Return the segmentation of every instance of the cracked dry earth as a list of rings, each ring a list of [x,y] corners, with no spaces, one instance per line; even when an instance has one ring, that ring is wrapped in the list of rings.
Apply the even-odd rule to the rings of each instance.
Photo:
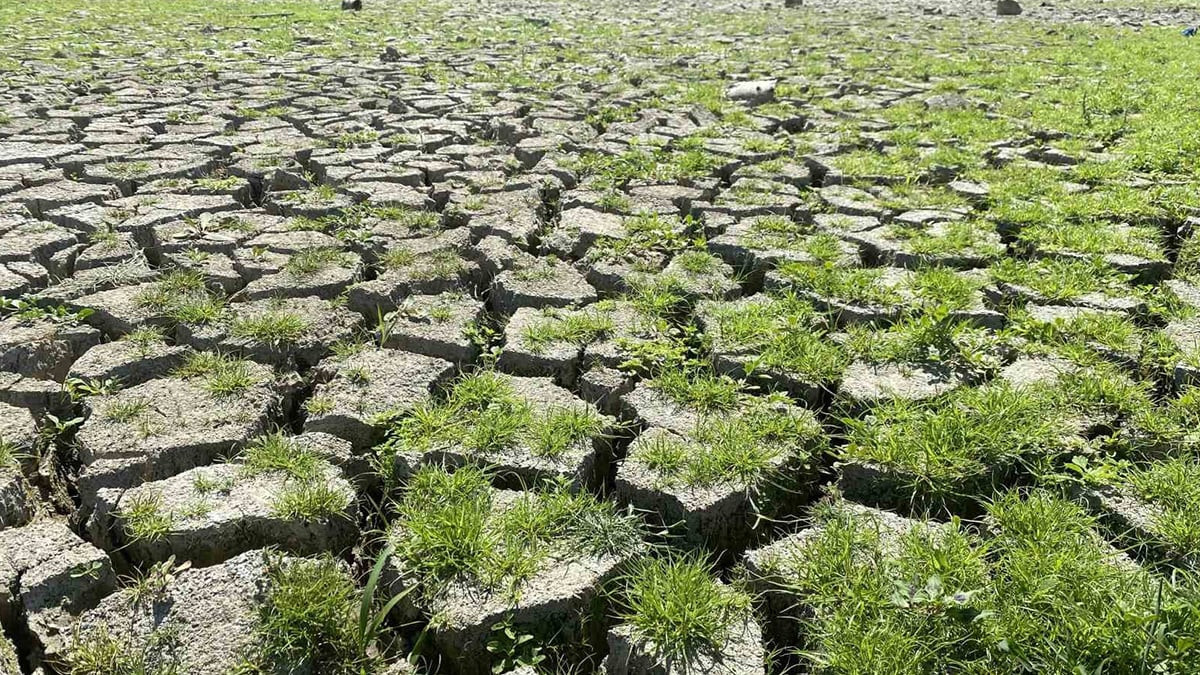
[[[1015,17],[982,0],[806,0],[800,3],[486,1],[450,4],[368,0],[361,13],[303,0],[64,1],[0,6],[0,673],[13,674],[435,673],[543,672],[674,673],[1195,672],[1200,662],[1200,465],[1196,453],[1200,366],[1200,122],[1194,92],[1200,45],[1178,34],[1200,16],[1187,2],[1030,3]]]

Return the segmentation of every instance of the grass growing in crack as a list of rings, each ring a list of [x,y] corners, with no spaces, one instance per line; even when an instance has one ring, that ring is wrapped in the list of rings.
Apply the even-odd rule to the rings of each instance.
[[[843,346],[846,352],[855,359],[874,364],[895,363],[903,364],[932,363],[963,372],[982,373],[994,371],[1004,363],[1002,357],[1006,349],[1005,340],[988,330],[976,327],[966,322],[952,320],[944,309],[928,315],[913,316],[886,328],[877,329],[863,325],[854,325],[848,328]]]
[[[1070,300],[1088,293],[1099,293],[1111,296],[1130,296],[1129,277],[1116,271],[1099,259],[1085,260],[1044,258],[1033,261],[1027,261],[1005,258],[989,268],[992,278],[997,281],[1028,287],[1052,300]]]
[[[1126,420],[1140,416],[1153,408],[1150,383],[1133,379],[1116,366],[1093,358],[1091,362],[1059,375],[1056,389],[1052,394],[1054,404],[1084,420],[1097,421],[1105,425],[1122,423]]]
[[[734,410],[741,401],[743,385],[729,376],[715,374],[711,370],[701,369],[667,368],[647,382],[649,386],[677,403],[694,409],[702,413],[709,413]]]
[[[184,297],[176,301],[168,313],[173,320],[182,323],[203,325],[217,322],[223,317],[225,308],[223,300],[207,295]]]
[[[798,291],[809,291],[821,297],[834,299],[849,303],[867,305],[890,306],[901,303],[903,298],[893,287],[885,282],[884,270],[876,268],[851,268],[836,266],[827,262],[823,264],[785,263],[779,267],[779,274]]]
[[[633,627],[636,636],[652,642],[657,649],[656,658],[670,669],[684,669],[700,655],[719,652],[731,636],[735,625],[749,615],[752,601],[748,594],[719,582],[713,567],[697,554],[665,557],[650,557],[636,563],[621,581],[620,616]]]
[[[982,387],[959,389],[942,399],[922,402],[892,399],[879,405],[864,419],[847,420],[849,442],[842,452],[841,460],[879,464],[903,476],[905,494],[913,494],[914,502],[937,508],[956,495],[987,494],[991,485],[989,471],[994,467],[1011,467],[1036,454],[1051,456],[1067,448],[1066,417],[1048,392],[1030,388],[1017,388],[1003,382]]]
[[[1028,246],[1042,251],[1076,253],[1088,255],[1119,254],[1129,254],[1152,260],[1165,260],[1163,237],[1156,227],[1132,227],[1093,222],[1081,223],[1067,223],[1057,222],[1022,228],[1018,239]]]
[[[779,215],[767,215],[755,218],[750,221],[750,230],[738,240],[741,245],[757,249],[779,248],[790,249],[812,232],[812,226],[803,225],[788,217]]]
[[[585,309],[587,310],[564,312],[557,310],[544,310],[545,319],[526,327],[522,333],[521,338],[526,347],[534,354],[542,353],[550,344],[563,342],[574,345],[585,345],[598,341],[612,332],[615,326],[612,317],[601,309]]]
[[[1056,351],[1063,353],[1079,353],[1090,349],[1093,345],[1127,354],[1138,354],[1141,346],[1142,330],[1125,314],[1094,311],[1079,313],[1066,318],[1057,317],[1050,321],[1039,321],[1025,312],[1015,310],[1010,313],[1011,329],[1014,334],[1030,341],[1024,345],[1023,350],[1028,353],[1044,353]]]
[[[988,507],[987,526],[981,536],[955,522],[939,525],[894,521],[828,503],[815,513],[819,531],[773,561],[770,572],[803,607],[801,656],[803,667],[841,672],[925,673],[930,672],[1130,672],[1175,672],[1196,657],[1198,646],[1187,637],[1197,628],[1196,592],[1186,579],[1174,588],[1124,560],[1095,533],[1093,521],[1076,504],[1042,491],[1001,493]]]
[[[986,259],[998,258],[1005,253],[1005,247],[994,236],[994,230],[990,225],[976,221],[964,220],[942,224],[935,235],[928,226],[908,225],[896,225],[891,228],[890,234],[904,242],[904,250],[916,255],[928,255],[932,256],[962,254],[976,255]]]
[[[256,438],[247,445],[240,457],[243,473],[251,476],[274,471],[279,471],[298,481],[309,481],[321,476],[322,458],[311,450],[301,445],[281,432],[274,432]]]
[[[408,277],[420,281],[427,281],[439,279],[455,279],[467,269],[467,263],[459,252],[451,249],[439,249],[419,256],[412,251],[404,248],[393,248],[381,257],[380,264],[387,270],[404,270]]]
[[[295,669],[298,663],[314,671],[334,675],[360,675],[379,672],[384,668],[384,654],[391,648],[392,629],[383,623],[392,610],[409,592],[398,593],[385,600],[378,593],[381,575],[393,552],[388,546],[377,555],[371,571],[361,589],[343,568],[340,562],[328,555],[313,558],[289,560],[275,554],[267,554],[268,583],[265,600],[259,608],[254,627],[256,649],[239,665],[238,673],[280,672]]]
[[[115,402],[106,407],[102,414],[105,420],[117,423],[123,423],[128,422],[139,417],[149,409],[149,402],[141,399],[121,401]]]
[[[311,277],[326,269],[343,266],[348,263],[348,254],[336,248],[312,248],[292,254],[283,269],[294,277],[301,279]]]
[[[681,484],[690,487],[706,487],[723,483],[749,487],[772,481],[783,469],[783,462],[790,458],[807,462],[820,445],[821,429],[816,419],[805,411],[785,408],[766,401],[758,401],[737,414],[703,417],[685,438],[669,432],[650,433],[631,448],[630,455],[654,471],[666,486]]]
[[[535,456],[550,457],[561,456],[577,443],[600,436],[606,432],[608,425],[607,421],[585,406],[554,407],[541,415],[536,416],[530,421],[528,429],[530,449]]]
[[[360,648],[354,629],[356,612],[361,601],[360,593],[353,580],[333,557],[288,561],[272,561],[269,568],[269,585],[265,601],[259,612],[256,629],[259,639],[259,658],[264,666],[306,663],[325,672],[348,675],[368,671],[372,661]]]
[[[200,324],[210,323],[222,318],[224,304],[222,300],[210,294],[206,286],[203,274],[194,270],[173,270],[153,286],[142,290],[134,297],[134,301],[138,306],[152,310],[165,316],[176,322]]]
[[[808,303],[791,294],[783,294],[758,301],[712,304],[706,316],[713,323],[708,332],[714,336],[713,349],[719,353],[749,354],[747,370],[753,372],[761,369],[793,374],[814,382],[837,381],[847,364],[843,351],[825,338],[825,320]]]
[[[722,263],[720,259],[705,250],[691,249],[677,255],[674,262],[683,270],[694,275],[708,275],[716,273],[720,270]]]
[[[1200,656],[1200,646],[1190,639],[1200,628],[1194,589],[1189,599],[1187,579],[1175,589],[1146,572],[1116,558],[1113,550],[1096,535],[1094,521],[1075,504],[1039,491],[1023,496],[1011,491],[991,504],[987,510],[999,533],[989,548],[995,570],[998,634],[1008,639],[1014,661],[1026,663],[1041,673],[1110,668],[1115,672],[1177,672]]]
[[[239,394],[260,383],[259,378],[252,372],[250,362],[214,352],[198,352],[191,355],[183,365],[174,371],[174,376],[183,379],[201,378],[206,389],[215,396],[230,396]]]
[[[490,589],[504,589],[513,594],[547,562],[557,556],[591,556],[626,555],[639,547],[643,530],[634,515],[618,513],[613,505],[585,493],[572,493],[563,485],[549,485],[498,502],[499,491],[492,489],[488,475],[478,468],[465,467],[451,473],[441,467],[425,466],[412,476],[406,491],[397,504],[389,539],[395,549],[398,567],[418,586],[418,592],[432,597],[447,584],[459,582]]]
[[[1159,511],[1153,518],[1157,532],[1173,549],[1190,556],[1200,554],[1200,462],[1194,457],[1177,457],[1135,468],[1127,472],[1124,479],[1139,497],[1152,503]]]
[[[783,587],[805,606],[799,655],[805,667],[841,672],[988,672],[969,668],[975,649],[959,649],[979,643],[993,600],[984,559],[977,540],[959,528],[930,526],[903,530],[887,527],[884,521],[822,502],[813,514],[819,528],[801,549],[788,550],[770,563],[769,574],[778,574]]]
[[[9,469],[18,468],[21,457],[17,447],[11,442],[4,439],[0,438],[0,469]]]
[[[323,481],[317,480],[305,482],[288,482],[271,499],[270,507],[273,514],[281,518],[311,521],[325,519],[343,514],[352,500],[350,495]]]
[[[297,342],[307,334],[310,326],[300,315],[280,309],[275,309],[254,317],[239,317],[231,324],[231,334],[236,337],[246,339],[254,342],[276,346]]]
[[[174,517],[165,507],[163,495],[155,492],[142,492],[130,498],[120,509],[118,514],[123,523],[124,534],[132,541],[155,542],[164,539],[174,527]]]
[[[506,377],[489,371],[481,371],[464,377],[453,385],[444,401],[429,401],[415,408],[393,423],[386,442],[379,449],[384,456],[398,452],[424,452],[432,450],[460,448],[470,454],[488,454],[523,447],[536,457],[558,458],[575,446],[605,433],[609,422],[589,407],[577,406],[553,406],[539,410],[516,392]]]
[[[916,296],[916,302],[922,309],[931,310],[935,308],[944,308],[950,311],[969,309],[979,304],[980,298],[979,292],[984,284],[984,278],[965,275],[947,267],[924,267],[914,272],[904,283],[905,288]]]

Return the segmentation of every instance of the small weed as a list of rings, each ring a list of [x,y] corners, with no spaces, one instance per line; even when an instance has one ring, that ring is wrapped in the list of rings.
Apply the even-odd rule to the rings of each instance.
[[[306,335],[310,326],[300,315],[284,310],[272,310],[263,314],[251,317],[237,317],[231,325],[231,335],[258,343],[280,346],[298,341]]]
[[[150,543],[162,540],[170,533],[174,526],[174,517],[165,509],[163,496],[159,493],[151,492],[142,492],[131,497],[121,507],[118,513],[119,517],[123,522],[124,532],[131,541],[142,541]]]

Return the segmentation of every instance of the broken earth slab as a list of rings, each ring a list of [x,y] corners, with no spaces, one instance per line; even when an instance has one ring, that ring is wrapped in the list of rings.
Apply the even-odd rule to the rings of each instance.
[[[230,453],[280,420],[298,380],[288,374],[278,375],[264,366],[217,355],[195,355],[170,377],[155,379],[114,393],[87,398],[85,408],[88,418],[75,435],[83,468],[78,482],[84,517],[93,504],[98,491],[103,488],[129,488],[146,481],[166,478],[191,468],[208,464]]]
[[[104,552],[83,540],[58,519],[42,518],[22,527],[0,530],[0,623],[11,633],[29,637],[36,653],[30,655],[36,665],[43,652],[50,660],[62,652],[69,642],[69,628],[79,613],[94,606],[116,586],[116,578],[110,560]]]
[[[382,440],[388,420],[404,413],[426,400],[437,385],[444,383],[457,370],[450,361],[392,349],[366,349],[342,358],[334,357],[319,363],[315,374],[318,384],[306,405],[305,430],[323,432],[349,440],[358,451],[370,447]]]
[[[100,489],[87,528],[92,540],[129,566],[141,568],[170,559],[200,567],[215,565],[254,548],[270,547],[301,556],[327,551],[339,554],[355,544],[357,534],[354,487],[342,475],[342,471],[324,455],[330,440],[323,434],[308,434],[293,438],[273,434],[256,440],[234,461],[191,469],[175,476],[127,489]],[[346,446],[327,448],[350,460],[349,444],[334,440]]]

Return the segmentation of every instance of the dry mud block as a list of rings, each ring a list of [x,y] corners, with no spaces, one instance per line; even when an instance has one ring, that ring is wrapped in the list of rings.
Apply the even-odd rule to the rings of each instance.
[[[69,643],[67,630],[81,612],[94,606],[115,587],[116,579],[110,560],[104,552],[81,539],[62,522],[43,518],[23,527],[0,530],[0,622],[7,631],[28,636],[33,644],[49,656],[60,653]]]

